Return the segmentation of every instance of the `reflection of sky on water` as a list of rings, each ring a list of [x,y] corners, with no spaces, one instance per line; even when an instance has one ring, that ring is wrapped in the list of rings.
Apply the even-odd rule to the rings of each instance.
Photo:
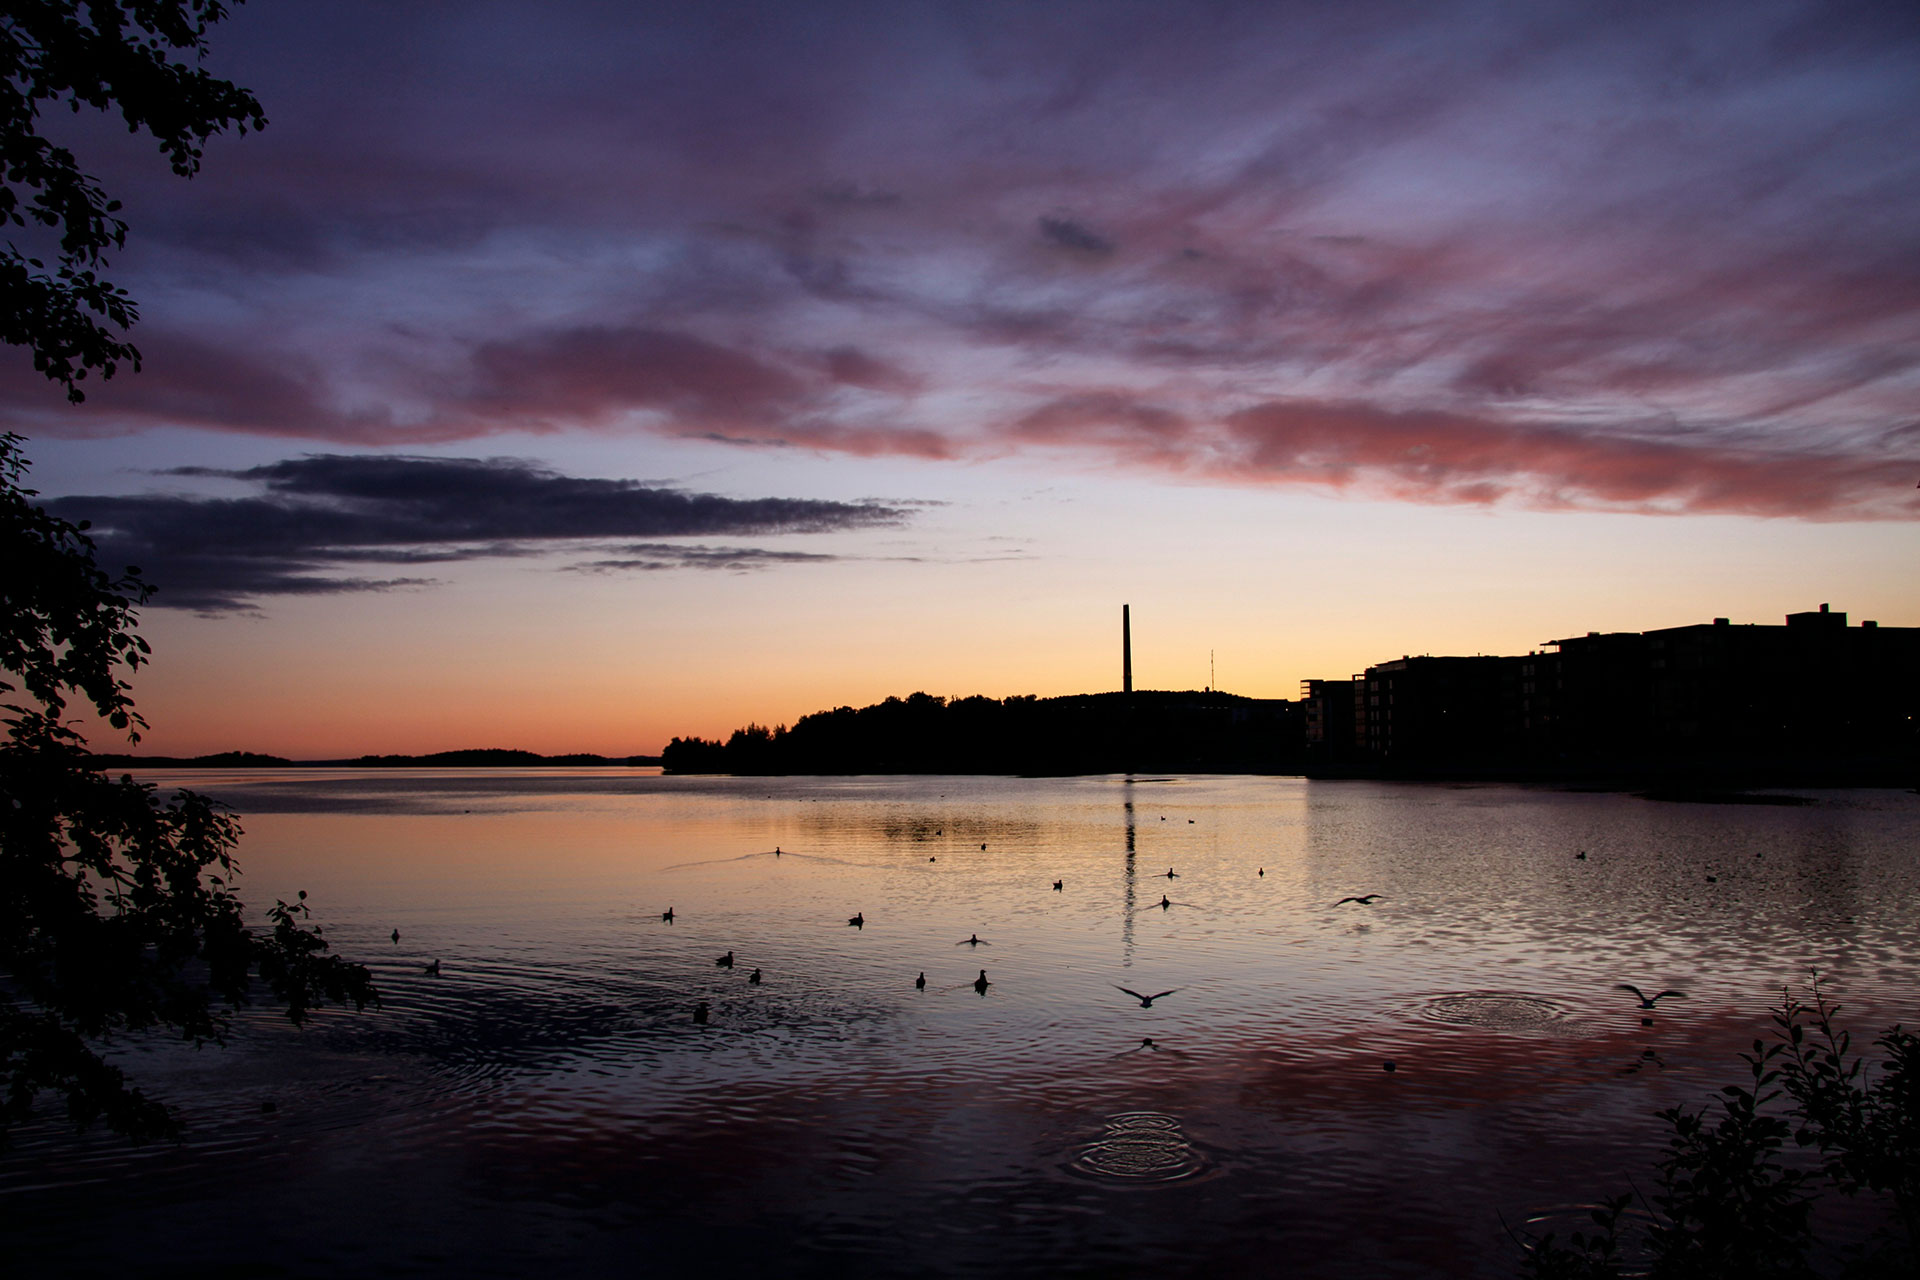
[[[291,1205],[332,1204],[350,1224],[316,1256],[401,1261],[396,1241],[426,1240],[418,1269],[514,1272],[551,1253],[586,1273],[612,1269],[627,1247],[722,1264],[764,1254],[789,1273],[848,1258],[878,1271],[1054,1272],[1064,1265],[1142,1270],[1202,1257],[1229,1273],[1259,1269],[1283,1243],[1301,1274],[1408,1269],[1443,1248],[1473,1274],[1512,1270],[1498,1221],[1622,1188],[1658,1142],[1652,1111],[1734,1078],[1734,1051],[1764,1029],[1767,1003],[1817,965],[1863,1030],[1915,1016],[1920,908],[1912,849],[1920,799],[1890,792],[1833,793],[1805,809],[1667,804],[1614,795],[1264,779],[674,779],[619,771],[236,775],[194,779],[246,815],[245,889],[256,903],[308,888],[335,944],[376,966],[386,1006],[297,1033],[255,1010],[226,1052],[130,1048],[140,1078],[186,1107],[194,1137],[179,1150],[128,1152],[110,1141],[35,1130],[0,1168],[0,1206],[70,1223],[101,1185],[157,1226],[229,1203],[240,1250],[280,1250]],[[1087,1175],[1084,1156],[1130,1112],[1172,1117],[1205,1173],[1152,1187]],[[1684,989],[1645,1026],[1618,980]],[[1178,993],[1143,1009],[1112,986]],[[112,1261],[114,1237],[62,1248]],[[1385,895],[1370,907],[1329,905],[1359,891]],[[712,1004],[712,1024],[691,1024],[693,1001]]]

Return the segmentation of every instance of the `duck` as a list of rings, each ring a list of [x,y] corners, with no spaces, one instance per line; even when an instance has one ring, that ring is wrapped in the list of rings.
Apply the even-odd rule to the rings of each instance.
[[[1063,880],[1057,878],[1052,885],[1053,891],[1063,891]]]
[[[748,977],[749,984],[756,985],[760,985],[762,981],[762,973],[759,968],[755,968]]]
[[[709,1006],[707,1002],[703,1001],[697,1004],[692,1015],[693,1021],[697,1024],[707,1024],[709,1019]]]
[[[424,972],[429,975],[434,976],[439,976],[441,971],[440,959],[436,958],[424,966]]]
[[[864,928],[864,917],[863,913],[856,913],[856,915],[848,919],[848,923],[849,927]]]
[[[1171,903],[1167,896],[1163,895],[1162,900],[1157,904],[1162,910],[1170,909]]]
[[[1169,995],[1174,994],[1181,989],[1172,989],[1151,995],[1147,995],[1113,984],[1118,989],[1140,1001],[1142,1008],[1151,1008],[1154,1001]]]
[[[916,989],[924,990],[927,984],[926,976],[923,970],[917,978],[915,982]]]
[[[1676,990],[1664,990],[1652,996],[1647,996],[1638,988],[1630,984],[1616,984],[1616,988],[1633,994],[1639,1002],[1640,1008],[1644,1010],[1654,1010],[1658,1001],[1666,997],[1686,998],[1686,993]]]
[[[978,978],[972,984],[978,993],[983,996],[988,988],[991,984],[986,975],[983,968],[979,974]]]
[[[400,938],[400,933],[397,927],[392,931],[391,938],[392,942],[397,945]]]
[[[675,920],[675,913],[673,908],[669,907],[661,916],[662,922],[671,923]]]
[[[717,966],[731,969],[734,965],[734,955],[731,950],[723,956],[715,960]]]
[[[1165,878],[1178,878],[1176,873],[1172,867],[1169,867],[1165,874]]]
[[[955,945],[968,945],[972,946],[985,945],[991,945],[985,943],[977,937],[977,932],[965,940],[963,940]]]

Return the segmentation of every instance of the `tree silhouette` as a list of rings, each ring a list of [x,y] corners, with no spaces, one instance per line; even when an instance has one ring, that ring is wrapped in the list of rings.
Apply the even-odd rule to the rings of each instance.
[[[0,445],[0,666],[6,740],[0,744],[0,1086],[0,1140],[44,1089],[63,1093],[75,1122],[104,1121],[132,1137],[174,1133],[173,1119],[101,1057],[97,1044],[117,1032],[171,1028],[193,1043],[222,1040],[232,1010],[246,1001],[257,973],[298,1025],[319,1005],[349,1001],[361,1008],[377,998],[366,969],[330,955],[321,930],[308,924],[304,892],[270,911],[271,933],[250,930],[234,886],[239,825],[213,801],[185,790],[162,802],[150,785],[102,774],[64,713],[74,697],[137,741],[140,725],[124,675],[146,662],[147,646],[134,631],[135,609],[152,590],[132,568],[116,579],[100,569],[85,529],[54,517],[29,501],[20,437],[7,433]]]
[[[367,970],[330,955],[321,930],[309,924],[304,894],[269,911],[270,933],[251,930],[233,886],[239,826],[218,804],[184,790],[163,802],[150,786],[102,774],[64,713],[73,698],[136,742],[143,726],[125,678],[148,660],[135,612],[154,590],[132,567],[116,577],[101,568],[85,530],[31,503],[20,436],[0,435],[0,711],[0,993],[0,1142],[45,1091],[61,1093],[75,1122],[104,1121],[135,1138],[175,1132],[174,1118],[101,1056],[100,1044],[116,1033],[168,1028],[195,1043],[220,1040],[257,977],[265,981],[296,1025],[328,1001],[365,1005],[376,998]],[[40,130],[42,106],[116,108],[131,131],[148,133],[180,177],[197,172],[205,139],[228,128],[261,128],[266,120],[254,96],[198,67],[208,29],[229,11],[217,0],[11,0],[0,13],[0,223],[30,239],[0,248],[0,341],[27,348],[35,367],[79,403],[89,371],[110,378],[123,362],[139,368],[139,352],[120,334],[138,318],[131,298],[99,274],[129,229],[98,182]]]
[[[141,353],[120,334],[137,320],[137,307],[127,293],[101,276],[109,251],[123,247],[128,227],[97,180],[83,171],[72,151],[42,135],[42,106],[118,110],[130,131],[152,137],[176,174],[188,178],[198,171],[206,139],[231,127],[242,133],[266,126],[261,104],[248,91],[211,75],[197,63],[206,54],[206,31],[227,16],[228,7],[219,0],[9,0],[0,16],[0,223],[41,243],[23,249],[10,238],[0,252],[0,341],[29,349],[35,368],[64,387],[71,402],[85,399],[80,384],[92,370],[110,378],[123,362],[138,370]]]

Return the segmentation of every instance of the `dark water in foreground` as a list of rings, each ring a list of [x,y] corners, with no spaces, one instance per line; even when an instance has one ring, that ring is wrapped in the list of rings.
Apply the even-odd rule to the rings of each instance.
[[[1517,1254],[1503,1227],[1580,1225],[1580,1205],[1644,1177],[1662,1134],[1652,1112],[1738,1078],[1734,1053],[1766,1028],[1766,1007],[1815,968],[1862,1031],[1920,1017],[1920,795],[1830,791],[1797,808],[1652,802],[1621,795],[1278,779],[667,779],[640,770],[513,772],[288,772],[155,776],[223,796],[246,816],[243,891],[256,904],[306,888],[338,950],[373,965],[386,1003],[377,1014],[330,1013],[302,1033],[250,1011],[226,1050],[129,1043],[123,1064],[189,1122],[183,1145],[139,1148],[47,1123],[0,1157],[0,1227],[21,1274],[440,1275],[814,1274],[987,1275],[1512,1275]],[[1685,990],[1645,1025],[1618,982]],[[1114,987],[1165,995],[1146,1008]],[[1871,1205],[1836,1228],[1871,1227]]]

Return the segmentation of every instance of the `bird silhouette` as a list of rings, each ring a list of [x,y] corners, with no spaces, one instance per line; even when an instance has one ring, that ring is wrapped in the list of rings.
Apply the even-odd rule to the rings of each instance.
[[[775,853],[776,857],[782,856],[782,851],[780,847],[776,845]]]
[[[1181,989],[1172,989],[1151,995],[1144,995],[1136,991],[1113,984],[1118,989],[1140,1001],[1142,1008],[1151,1008],[1154,1001],[1175,993]]]
[[[1353,896],[1345,897],[1332,905],[1338,906],[1348,903],[1356,903],[1362,905],[1371,905],[1373,901],[1382,897],[1381,893],[1371,893],[1361,896]]]
[[[762,981],[762,974],[760,968],[755,968],[748,977],[749,984],[756,985],[760,985]]]
[[[931,855],[928,859],[929,863],[937,862],[937,857]]]
[[[983,842],[980,847],[983,852],[988,848],[987,843]]]
[[[926,977],[923,970],[917,978],[915,983],[916,989],[924,990],[926,986]]]
[[[1054,891],[1063,891],[1063,880],[1054,880],[1052,887]]]
[[[400,938],[399,930],[396,928],[392,931],[391,938],[393,943],[397,945]]]
[[[661,916],[662,922],[672,923],[675,918],[675,911],[670,907]]]
[[[1178,878],[1173,868],[1170,867],[1165,874],[1165,878]]]
[[[990,945],[977,937],[977,933],[972,935],[967,939],[955,944],[956,945],[968,945],[972,946],[985,945]]]
[[[439,976],[441,970],[440,965],[440,960],[437,958],[424,966],[424,972],[429,975],[435,976]]]
[[[853,917],[849,918],[848,925],[852,927],[860,928],[864,928],[864,917],[863,913],[858,913]]]
[[[1589,855],[1583,850],[1577,852],[1575,856],[1576,860],[1587,860]]]
[[[1264,869],[1263,867],[1258,870],[1258,875],[1263,878],[1264,876]]]
[[[1638,988],[1630,984],[1616,984],[1616,989],[1624,990],[1633,994],[1639,1002],[1641,1008],[1647,1010],[1654,1010],[1659,999],[1669,997],[1686,998],[1686,993],[1675,990],[1664,990],[1652,996],[1647,996]]]
[[[731,950],[723,956],[715,960],[716,966],[725,967],[731,969],[734,965],[734,955]]]
[[[707,1024],[709,1017],[709,1004],[703,1001],[697,1004],[693,1013],[693,1021],[697,1024]]]
[[[988,987],[992,985],[987,978],[983,968],[978,977],[972,985],[980,995],[984,996]]]
[[[1172,904],[1167,896],[1165,894],[1157,905],[1164,910],[1169,909]]]

